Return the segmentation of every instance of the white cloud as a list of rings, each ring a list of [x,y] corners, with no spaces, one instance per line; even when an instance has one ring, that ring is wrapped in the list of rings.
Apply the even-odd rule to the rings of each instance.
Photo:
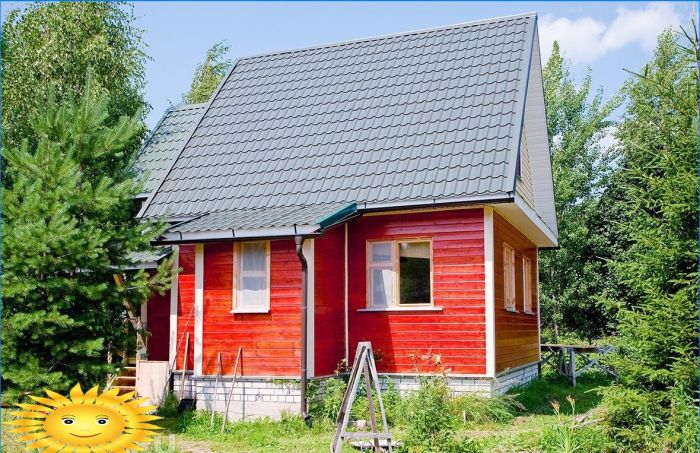
[[[596,60],[610,53],[631,45],[639,45],[646,50],[654,49],[658,35],[667,27],[676,27],[682,22],[672,3],[650,3],[640,9],[617,8],[615,18],[609,23],[605,23],[591,17],[573,19],[543,15],[539,22],[539,30],[543,61],[546,61],[551,53],[552,44],[556,40],[567,57],[575,64],[585,64]]]

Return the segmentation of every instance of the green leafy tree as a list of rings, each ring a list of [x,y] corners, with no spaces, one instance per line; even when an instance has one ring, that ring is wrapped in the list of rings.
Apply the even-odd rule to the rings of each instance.
[[[226,57],[230,49],[230,47],[222,42],[218,42],[207,51],[205,59],[202,63],[197,66],[191,85],[190,89],[183,97],[184,103],[200,103],[208,101],[211,96],[227,74],[232,65],[232,61]]]
[[[618,353],[614,363],[620,374],[620,384],[611,390],[610,417],[616,436],[633,448],[648,451],[697,451],[698,313],[698,35],[682,37],[669,31],[660,35],[653,59],[627,82],[624,90],[627,100],[626,111],[616,133],[620,144],[618,189],[621,194],[619,204],[623,213],[616,231],[628,241],[628,245],[611,261],[611,268],[625,292],[616,304],[618,325]]]
[[[44,111],[51,85],[58,102],[71,96],[80,97],[85,89],[85,75],[88,68],[92,69],[93,77],[102,94],[108,94],[108,113],[107,124],[116,124],[121,116],[132,117],[138,113],[139,129],[128,146],[130,150],[136,151],[146,130],[142,123],[147,107],[143,99],[145,54],[141,31],[134,27],[134,17],[128,5],[111,2],[36,2],[23,9],[11,10],[2,24],[2,120],[3,144],[18,147],[26,138],[33,147],[39,138],[33,136],[32,118]]]
[[[22,145],[3,148],[7,171],[13,181],[12,186],[3,190],[2,243],[3,267],[2,355],[3,398],[12,399],[45,386],[57,390],[66,390],[77,382],[89,386],[102,383],[106,374],[113,369],[108,363],[108,352],[122,350],[128,334],[125,329],[122,299],[128,299],[136,305],[144,301],[151,290],[162,291],[170,282],[165,263],[158,278],[149,281],[144,271],[128,274],[124,288],[117,288],[112,275],[122,273],[130,253],[147,250],[151,239],[161,232],[162,226],[134,220],[134,197],[141,189],[133,174],[129,148],[141,128],[140,114],[111,121],[108,108],[111,98],[88,77],[83,96],[75,102],[69,98],[59,105],[56,96],[50,95],[44,113],[32,119],[30,135],[39,138],[34,146],[26,139]]]
[[[593,91],[590,72],[579,85],[572,80],[567,64],[555,41],[551,56],[543,69],[544,88],[547,107],[547,125],[551,153],[555,201],[559,230],[559,249],[542,252],[540,258],[540,289],[543,326],[555,337],[563,333],[591,340],[608,332],[608,314],[598,301],[596,295],[601,295],[605,288],[605,261],[609,252],[609,240],[601,232],[608,220],[600,209],[601,195],[610,173],[609,161],[601,142],[612,123],[608,116],[619,104],[617,97],[604,103],[602,90]]]

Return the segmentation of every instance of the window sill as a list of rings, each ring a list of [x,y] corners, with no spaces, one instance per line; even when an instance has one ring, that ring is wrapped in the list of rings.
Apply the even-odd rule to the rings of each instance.
[[[513,313],[519,313],[521,312],[516,309],[510,308],[508,308],[504,309],[508,312]]]
[[[400,312],[409,311],[442,311],[444,307],[425,306],[409,307],[403,306],[401,307],[373,308],[364,308],[356,310],[359,312],[389,312],[396,311]]]
[[[234,314],[266,314],[270,312],[270,308],[264,308],[260,309],[244,309],[246,310],[238,309],[233,310],[229,313]]]
[[[536,312],[532,311],[524,310],[526,311],[523,311],[524,314],[531,315],[536,315]]]

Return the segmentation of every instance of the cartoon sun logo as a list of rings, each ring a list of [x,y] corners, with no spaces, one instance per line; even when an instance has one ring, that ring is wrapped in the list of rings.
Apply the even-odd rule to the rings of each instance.
[[[78,383],[70,392],[70,398],[46,389],[45,391],[49,398],[29,396],[35,401],[41,404],[16,404],[25,411],[10,412],[20,418],[6,423],[17,427],[8,432],[22,434],[19,440],[28,443],[27,449],[36,449],[48,453],[61,451],[94,452],[124,452],[128,450],[144,450],[138,443],[150,442],[160,427],[147,423],[162,417],[146,414],[155,409],[155,406],[141,406],[148,398],[132,399],[134,391],[120,396],[118,389],[110,389],[99,395],[97,385],[84,393]]]

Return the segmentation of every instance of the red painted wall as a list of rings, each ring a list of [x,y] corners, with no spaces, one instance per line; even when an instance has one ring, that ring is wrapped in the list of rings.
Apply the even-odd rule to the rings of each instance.
[[[456,374],[485,374],[485,335],[483,209],[466,209],[361,217],[349,222],[349,308],[350,352],[352,357],[358,341],[370,340],[378,360],[379,372],[402,373],[434,371],[436,367],[429,365],[429,361],[419,359],[422,355],[440,356],[441,365]],[[360,312],[356,310],[366,307],[366,241],[373,239],[431,237],[433,241],[434,306],[444,307],[442,311]]]
[[[271,241],[271,265],[270,312],[265,314],[232,314],[233,247],[231,242],[204,244],[204,301],[203,332],[203,374],[215,374],[217,369],[217,353],[222,352],[224,374],[232,374],[238,348],[243,347],[242,359],[239,370],[245,376],[298,376],[300,367],[301,327],[300,317],[301,297],[301,266],[296,255],[294,242],[290,240]]]
[[[181,245],[179,248],[179,267],[182,269],[178,276],[178,309],[177,313],[178,317],[177,322],[177,355],[176,368],[179,370],[183,369],[183,360],[185,347],[186,333],[190,334],[188,349],[188,355],[186,365],[186,369],[191,370],[194,368],[194,356],[193,352],[194,342],[194,314],[193,310],[194,304],[195,262],[195,245]]]
[[[156,293],[152,293],[149,298],[147,304],[147,329],[150,334],[148,341],[148,359],[156,361],[169,361],[169,342],[170,320],[169,316],[170,310],[170,291],[166,291],[163,295]]]
[[[345,353],[344,320],[344,225],[327,230],[322,237],[314,240],[314,256],[315,260],[314,275],[314,282],[315,286],[314,299],[314,376],[322,376],[332,374],[337,368]]]

